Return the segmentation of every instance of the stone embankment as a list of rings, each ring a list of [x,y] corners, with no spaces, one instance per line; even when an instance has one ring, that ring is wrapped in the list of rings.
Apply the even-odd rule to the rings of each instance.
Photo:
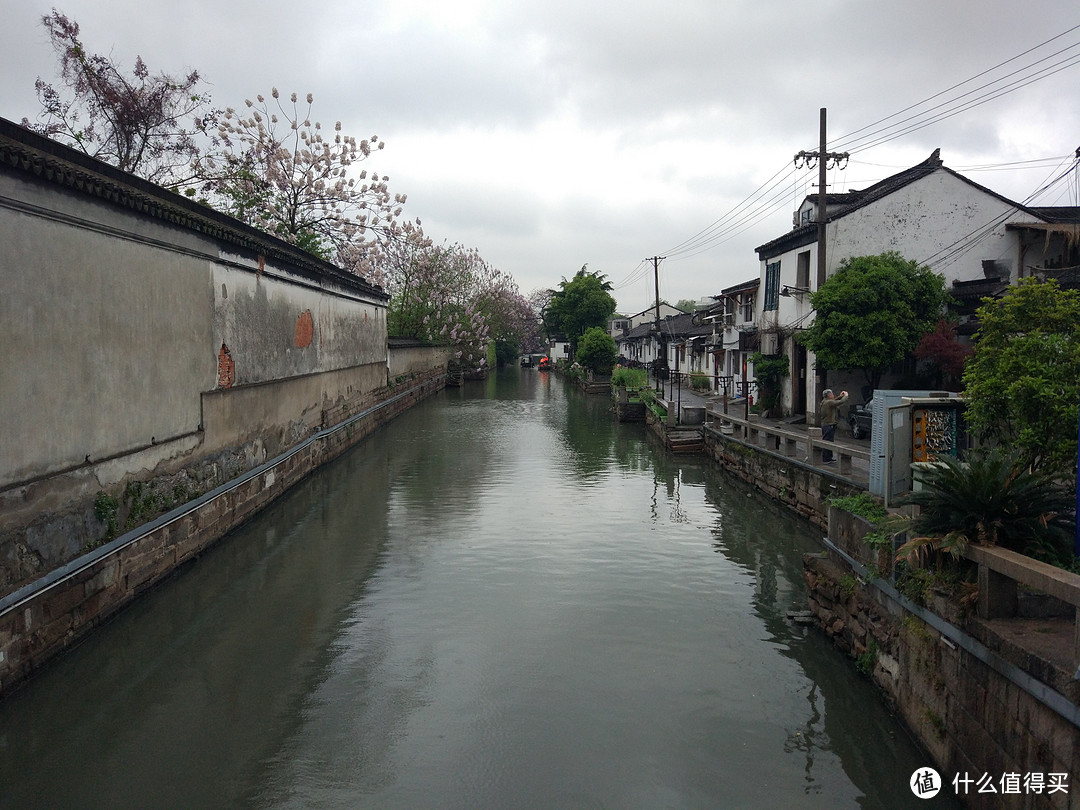
[[[445,371],[437,369],[416,377],[408,384],[386,389],[373,405],[308,438],[278,456],[190,502],[186,503],[86,554],[0,599],[0,697],[32,674],[34,670],[77,641],[147,589],[197,557],[205,549],[258,512],[320,466],[332,460],[393,417],[445,386]]]
[[[1077,607],[1080,602],[1080,578],[1002,549],[973,549],[967,564],[974,567],[979,590],[945,588],[926,578],[895,579],[891,550],[870,547],[862,539],[871,528],[867,521],[834,508],[830,511],[828,552],[803,559],[810,608],[819,627],[875,682],[893,708],[928,750],[939,772],[945,775],[946,788],[971,807],[1079,808],[1080,800],[1080,696]],[[996,793],[979,793],[962,779],[982,780],[990,774]],[[1034,791],[1024,787],[1028,784],[1065,781],[1068,790]],[[1007,775],[1018,775],[1017,796],[1003,796]],[[1017,589],[1013,577],[1020,577],[1022,586],[1037,582],[1052,593]],[[1005,616],[1001,614],[1002,591],[1016,596]]]
[[[820,441],[812,428],[792,431],[785,426],[709,413],[708,424],[700,430],[707,454],[723,467],[823,528],[826,552],[807,556],[803,562],[809,597],[810,619],[856,662],[926,748],[937,770],[946,778],[944,788],[970,807],[1080,808],[1080,608],[1080,577],[1002,549],[972,547],[966,556],[972,584],[947,594],[930,579],[896,580],[893,548],[863,541],[872,525],[831,505],[832,498],[865,492],[867,454],[856,445],[842,446],[838,465],[822,465]],[[996,793],[979,792],[978,779],[992,779]]]

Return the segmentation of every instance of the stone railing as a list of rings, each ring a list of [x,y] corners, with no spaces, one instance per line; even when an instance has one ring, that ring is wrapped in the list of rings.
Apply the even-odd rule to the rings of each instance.
[[[1047,595],[1073,608],[1075,625],[1071,659],[1075,679],[1080,679],[1080,576],[1007,549],[970,544],[963,555],[978,566],[978,615],[984,619],[1012,618],[1019,615],[1019,585]]]
[[[801,430],[792,430],[773,423],[765,422],[752,413],[748,419],[720,411],[716,403],[711,402],[706,405],[705,416],[706,426],[717,430],[723,435],[731,435],[747,444],[778,453],[784,456],[818,466],[833,467],[823,463],[822,450],[830,450],[837,461],[835,470],[842,475],[851,476],[854,472],[854,462],[862,462],[859,466],[869,468],[870,451],[822,440],[820,428],[812,427]]]

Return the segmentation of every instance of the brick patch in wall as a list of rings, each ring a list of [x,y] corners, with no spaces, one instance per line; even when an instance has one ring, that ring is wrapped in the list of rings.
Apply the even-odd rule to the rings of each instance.
[[[218,355],[218,388],[230,388],[235,381],[235,363],[232,358],[231,353],[226,344],[222,342]]]
[[[310,310],[306,310],[298,316],[295,327],[295,334],[294,338],[295,344],[298,348],[305,348],[311,344],[314,333],[314,324],[312,314]]]

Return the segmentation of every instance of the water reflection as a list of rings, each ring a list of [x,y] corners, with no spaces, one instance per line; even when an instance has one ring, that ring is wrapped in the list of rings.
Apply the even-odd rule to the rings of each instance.
[[[804,602],[800,554],[816,548],[815,531],[738,482],[720,475],[703,460],[670,457],[639,426],[613,423],[604,397],[588,397],[543,373],[514,370],[422,403],[336,462],[0,705],[0,807],[106,807],[905,807],[911,803],[905,780],[924,760],[882,708],[868,683],[819,634],[791,624],[786,612]]]

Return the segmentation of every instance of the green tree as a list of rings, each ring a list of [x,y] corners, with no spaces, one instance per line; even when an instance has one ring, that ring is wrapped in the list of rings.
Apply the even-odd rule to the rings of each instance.
[[[842,261],[838,270],[809,298],[816,313],[812,325],[800,335],[800,340],[816,354],[818,366],[828,369],[861,369],[870,387],[877,388],[883,372],[917,348],[921,337],[934,329],[948,301],[943,277],[895,252],[887,252],[879,255],[848,258]]]
[[[603,327],[591,327],[586,330],[579,343],[579,347],[575,355],[577,362],[599,374],[606,374],[610,372],[617,360],[617,350],[614,340]]]
[[[1056,281],[1041,282],[1027,277],[998,300],[985,299],[978,311],[979,329],[975,336],[975,351],[964,370],[963,378],[968,424],[987,437],[1020,450],[1030,466],[1057,472],[1070,472],[1077,459],[1078,394],[1080,390],[1080,291],[1060,289]]]
[[[545,329],[549,335],[563,334],[569,341],[572,355],[576,357],[578,341],[590,327],[600,327],[606,330],[607,322],[615,311],[616,302],[609,292],[612,288],[611,283],[606,281],[603,274],[589,272],[585,264],[569,282],[564,278],[560,284],[560,289],[553,292],[544,313]]]
[[[692,299],[681,299],[676,302],[675,307],[687,313],[695,313],[697,306],[697,302]]]

